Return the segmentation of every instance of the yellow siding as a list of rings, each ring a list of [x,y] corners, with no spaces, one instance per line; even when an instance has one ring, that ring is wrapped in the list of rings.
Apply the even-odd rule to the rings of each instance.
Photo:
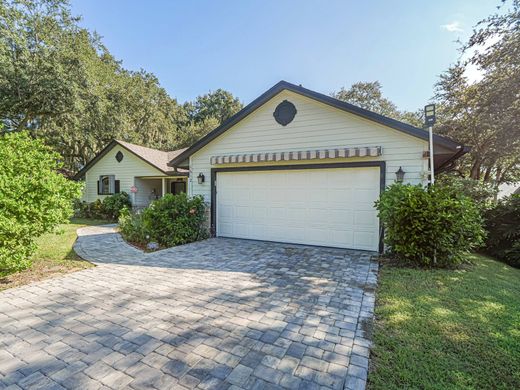
[[[165,176],[161,171],[155,168],[121,146],[117,145],[87,171],[85,177],[85,186],[83,196],[83,201],[92,202],[98,199],[103,199],[107,195],[97,195],[97,182],[100,175],[115,175],[115,179],[120,181],[120,192],[124,191],[130,194],[130,189],[133,185],[137,185],[138,191],[136,201],[137,206],[142,205],[139,203],[148,203],[148,199],[149,185],[143,181],[138,182],[133,179],[137,176]],[[117,162],[115,156],[119,151],[123,152],[124,157],[121,162]]]
[[[426,182],[427,160],[422,157],[424,151],[428,150],[428,142],[390,128],[342,111],[289,91],[283,91],[236,125],[190,157],[190,170],[189,193],[193,195],[202,194],[208,202],[210,198],[210,169],[215,166],[210,165],[210,157],[214,155],[241,153],[252,153],[315,149],[341,147],[382,146],[383,156],[352,159],[317,160],[260,163],[255,165],[326,163],[348,161],[386,161],[386,185],[395,181],[395,173],[401,165],[406,174],[404,181],[417,184]],[[293,121],[285,127],[278,124],[272,116],[277,105],[286,99],[296,105],[297,113]],[[207,179],[201,186],[197,182],[197,176],[201,171]],[[227,167],[245,165],[250,166],[255,164],[226,164],[220,166]]]

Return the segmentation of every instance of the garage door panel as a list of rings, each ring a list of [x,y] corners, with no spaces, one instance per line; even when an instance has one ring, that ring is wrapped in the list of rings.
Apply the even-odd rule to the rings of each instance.
[[[353,243],[353,232],[351,231],[338,230],[331,232],[331,239],[333,243],[332,247],[333,246],[346,246],[352,248],[354,244]]]
[[[252,215],[251,210],[251,208],[246,205],[242,206],[235,207],[235,213],[234,217],[238,219],[245,218],[249,219]]]
[[[264,188],[255,189],[251,195],[251,200],[255,201],[262,202],[268,199],[267,194],[268,194],[266,189]]]
[[[369,189],[354,189],[353,192],[353,196],[355,200],[355,201],[366,202],[370,201],[372,199],[377,198],[379,194],[379,190]]]
[[[378,222],[376,217],[375,219],[372,211],[364,210],[356,210],[354,213],[354,225],[358,226],[359,227],[376,227],[376,226]]]
[[[374,203],[379,195],[379,168],[348,168],[344,169],[311,169],[276,171],[220,172],[217,175],[217,236],[279,241],[304,244],[375,250],[378,246],[378,221]]]
[[[372,244],[375,239],[376,239],[375,234],[371,232],[355,231],[354,234],[354,245],[362,249],[369,249],[373,246]]]
[[[267,221],[268,215],[268,208],[266,207],[252,207],[251,210],[251,217],[255,218],[255,220],[266,219]]]

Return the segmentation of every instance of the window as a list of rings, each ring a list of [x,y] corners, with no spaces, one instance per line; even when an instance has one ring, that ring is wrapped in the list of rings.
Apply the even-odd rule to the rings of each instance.
[[[116,186],[115,175],[103,175],[99,177],[98,186],[98,194],[103,195],[110,195],[116,193]]]

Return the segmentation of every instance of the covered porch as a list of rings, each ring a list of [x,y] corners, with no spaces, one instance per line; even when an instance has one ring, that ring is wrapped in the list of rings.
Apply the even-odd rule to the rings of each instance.
[[[188,176],[187,175],[163,176],[143,176],[134,178],[134,185],[131,192],[131,197],[132,203],[136,209],[141,209],[146,207],[153,201],[159,199],[165,195],[170,193],[175,195],[187,192],[187,184]]]

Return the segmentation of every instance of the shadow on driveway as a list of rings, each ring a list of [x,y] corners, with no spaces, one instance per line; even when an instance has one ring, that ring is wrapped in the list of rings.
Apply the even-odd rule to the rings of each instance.
[[[94,388],[105,386],[112,388],[181,388],[224,389],[234,385],[240,388],[347,388],[364,388],[368,365],[369,341],[365,336],[363,324],[372,318],[377,265],[371,258],[374,253],[230,239],[212,239],[148,254],[128,245],[107,226],[100,231],[90,228],[79,237],[76,247],[79,255],[97,263],[98,267],[0,293],[0,379],[6,384],[16,383],[23,388]]]

